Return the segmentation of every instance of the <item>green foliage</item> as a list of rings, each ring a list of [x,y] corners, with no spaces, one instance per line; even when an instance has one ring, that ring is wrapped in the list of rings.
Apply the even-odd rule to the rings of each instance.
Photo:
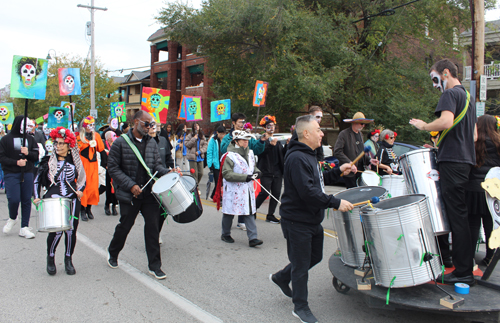
[[[80,74],[82,90],[82,94],[77,96],[72,96],[72,100],[75,104],[75,120],[79,121],[90,114],[90,61],[77,57],[70,57],[63,54],[49,61],[48,77],[47,82],[46,96],[45,100],[28,100],[28,117],[35,119],[48,113],[49,107],[60,106],[62,101],[69,102],[69,96],[60,96],[58,81],[58,68],[80,68]],[[96,60],[95,73],[95,102],[98,113],[98,120],[95,122],[102,124],[107,123],[110,109],[109,107],[110,103],[118,100],[118,94],[113,93],[118,89],[119,84],[115,83],[112,79],[108,77],[107,72],[100,63]],[[14,103],[14,110],[16,115],[20,115],[24,114],[25,99],[13,98],[9,98],[9,101]]]

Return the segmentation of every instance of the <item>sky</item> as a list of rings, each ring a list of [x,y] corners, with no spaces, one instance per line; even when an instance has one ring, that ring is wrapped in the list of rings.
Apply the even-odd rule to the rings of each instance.
[[[77,4],[91,5],[89,0],[52,0],[48,1],[32,0],[7,0],[2,2],[2,9],[0,13],[0,42],[1,46],[0,55],[0,89],[10,83],[13,56],[18,55],[42,58],[46,58],[49,51],[51,55],[67,54],[74,56],[86,57],[89,52],[90,44],[90,38],[86,36],[86,22],[90,20],[90,10],[83,8],[78,8]],[[95,11],[95,54],[109,71],[145,66],[150,65],[150,44],[147,40],[149,36],[161,27],[154,18],[167,0],[95,0],[94,7],[106,7],[108,11]],[[500,19],[500,4],[496,4],[498,9],[486,12],[486,21]],[[200,8],[201,0],[189,0],[189,4]],[[123,76],[131,71],[124,71],[122,75],[116,71],[109,75]]]

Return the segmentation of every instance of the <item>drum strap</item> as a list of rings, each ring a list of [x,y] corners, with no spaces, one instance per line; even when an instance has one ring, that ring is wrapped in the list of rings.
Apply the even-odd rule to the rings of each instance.
[[[150,170],[147,166],[143,158],[137,148],[132,142],[128,136],[127,134],[122,134],[121,137],[123,137],[132,150],[136,156],[137,158],[145,169],[148,175],[151,177],[156,181],[158,179],[152,175]]]
[[[461,113],[455,118],[452,126],[451,127],[444,130],[439,137],[439,138],[436,144],[436,147],[438,147],[444,138],[448,133],[450,131],[464,118],[467,112],[469,106],[470,98],[470,93],[466,90],[465,89],[467,96],[466,104],[465,106]]]

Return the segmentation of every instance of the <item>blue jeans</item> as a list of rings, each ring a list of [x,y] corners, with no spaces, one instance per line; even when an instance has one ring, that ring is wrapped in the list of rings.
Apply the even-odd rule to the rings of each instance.
[[[4,175],[6,191],[8,201],[9,215],[12,220],[17,219],[19,206],[21,202],[22,218],[21,227],[29,227],[29,223],[31,211],[31,199],[33,192],[34,181],[32,172],[26,172],[24,175],[24,181],[21,183],[22,173],[9,173]]]
[[[0,166],[0,189],[4,189],[5,188],[4,175],[3,171],[1,167],[1,164]]]

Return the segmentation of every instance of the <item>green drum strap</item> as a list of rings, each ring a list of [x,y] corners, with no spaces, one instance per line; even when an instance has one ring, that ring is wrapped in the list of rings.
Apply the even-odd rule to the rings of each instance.
[[[467,96],[466,104],[465,106],[461,113],[455,118],[453,123],[451,127],[446,129],[442,131],[436,144],[436,147],[439,147],[440,144],[444,138],[448,133],[450,131],[464,118],[467,112],[469,106],[470,98],[470,93],[466,90],[465,89]]]

